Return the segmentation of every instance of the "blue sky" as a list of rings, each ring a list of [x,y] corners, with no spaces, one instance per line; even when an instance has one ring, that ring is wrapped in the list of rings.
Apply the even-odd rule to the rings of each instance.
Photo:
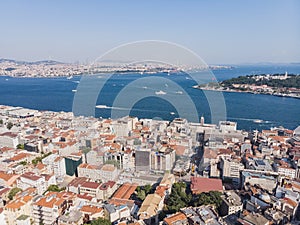
[[[18,1],[0,1],[1,12],[0,17],[0,58],[9,58],[31,61],[45,59],[52,59],[67,62],[82,62],[91,61],[112,48],[128,42],[153,39],[174,42],[193,50],[209,64],[272,62],[300,62],[300,1],[294,0],[259,0],[245,1],[231,0],[227,1],[215,0],[208,1],[194,0],[185,1],[169,0],[138,1],[138,0],[102,1],[50,0],[46,1],[34,0]]]

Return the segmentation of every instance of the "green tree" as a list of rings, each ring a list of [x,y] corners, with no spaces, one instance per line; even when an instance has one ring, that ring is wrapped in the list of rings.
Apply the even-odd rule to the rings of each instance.
[[[59,185],[50,185],[47,189],[47,191],[58,192],[60,192],[62,189],[57,186]]]
[[[3,125],[3,121],[4,120],[0,119],[0,125]]]
[[[36,158],[32,160],[32,164],[36,166],[39,162],[42,162],[42,158],[40,157],[36,157]]]
[[[8,122],[7,127],[8,131],[9,130],[13,127],[13,123],[12,122]]]
[[[27,165],[27,162],[26,161],[23,161],[19,162],[19,165],[23,165],[23,166]]]
[[[24,144],[19,144],[15,147],[17,147],[17,149],[24,149]]]
[[[137,191],[137,197],[142,201],[146,198],[146,194],[144,190],[141,189],[138,193]]]
[[[191,195],[186,193],[186,189],[187,189],[186,183],[182,182],[178,182],[173,185],[171,194],[168,199],[166,205],[166,212],[169,213],[173,213],[179,211],[180,208],[188,207],[192,198],[192,196]]]
[[[8,196],[8,197],[11,201],[17,193],[21,191],[22,191],[22,189],[15,187],[16,188],[12,188],[9,193]]]
[[[222,201],[221,197],[221,193],[216,191],[211,191],[207,193],[202,193],[198,195],[196,195],[194,199],[192,204],[195,206],[206,205],[213,205],[217,208],[219,208],[221,205]]]
[[[109,220],[102,218],[98,218],[98,219],[91,221],[91,225],[111,225],[111,222]]]
[[[144,189],[146,195],[150,193],[152,189],[152,186],[148,184],[146,185],[145,185],[143,189]]]
[[[44,154],[41,155],[43,156],[37,157],[36,158],[32,160],[32,164],[36,166],[39,162],[42,162],[42,158],[43,159],[52,154],[51,152]]]

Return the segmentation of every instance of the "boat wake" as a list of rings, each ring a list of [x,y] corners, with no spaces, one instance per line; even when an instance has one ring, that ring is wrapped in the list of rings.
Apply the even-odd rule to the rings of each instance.
[[[157,112],[157,110],[145,109],[139,109],[133,108],[135,109],[122,107],[117,107],[113,106],[115,107],[104,105],[98,105],[94,108],[101,109],[106,109],[121,110],[130,110],[140,112]],[[160,111],[163,112],[168,113],[172,115],[173,115],[177,114],[174,112],[164,111]]]
[[[128,110],[129,108],[114,107],[105,105],[97,105],[96,108],[103,109],[111,109],[124,110]]]
[[[235,120],[246,121],[250,121],[256,123],[272,123],[272,121],[266,121],[259,119],[246,118],[232,117],[226,117],[229,119]]]

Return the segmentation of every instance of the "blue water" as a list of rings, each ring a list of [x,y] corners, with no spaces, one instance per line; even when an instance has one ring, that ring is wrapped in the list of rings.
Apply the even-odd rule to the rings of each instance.
[[[227,119],[238,122],[238,128],[247,130],[258,129],[259,130],[281,125],[292,130],[300,124],[300,99],[243,93],[228,93],[224,92],[227,114]],[[75,93],[71,91],[76,88],[81,77],[75,77],[69,80],[64,77],[58,78],[22,78],[0,77],[0,104],[5,105],[19,106],[41,110],[66,111],[72,111],[73,98]],[[191,79],[188,74],[176,74],[168,76],[162,73],[156,74],[117,74],[113,76],[107,81],[98,98],[97,105],[103,105],[112,106],[113,102],[120,91],[131,82],[140,78],[147,76],[153,76],[154,81],[158,77],[163,77],[171,80],[179,85],[186,91],[191,98],[197,109],[199,116],[204,115],[206,122],[210,122],[211,115],[209,105],[203,92],[191,87],[197,83]],[[161,99],[158,94],[156,97],[150,97],[142,99],[136,103],[129,113],[140,118],[153,118],[157,117],[162,119],[171,120],[179,116],[175,107],[168,102]],[[225,69],[212,71],[218,81],[241,75],[264,73],[284,73],[286,72],[300,74],[300,65],[293,65],[259,66],[238,66],[232,69]],[[111,109],[96,109],[96,117],[111,117]],[[135,87],[134,92],[143,91],[143,87]],[[262,123],[253,123],[256,118],[265,121]],[[162,90],[168,92],[168,87],[161,87],[157,90]],[[169,113],[174,111],[174,115]]]

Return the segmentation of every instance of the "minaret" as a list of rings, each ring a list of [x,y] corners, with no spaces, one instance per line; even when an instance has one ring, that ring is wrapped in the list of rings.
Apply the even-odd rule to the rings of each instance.
[[[204,123],[204,116],[202,115],[200,119],[200,123],[203,127]]]

